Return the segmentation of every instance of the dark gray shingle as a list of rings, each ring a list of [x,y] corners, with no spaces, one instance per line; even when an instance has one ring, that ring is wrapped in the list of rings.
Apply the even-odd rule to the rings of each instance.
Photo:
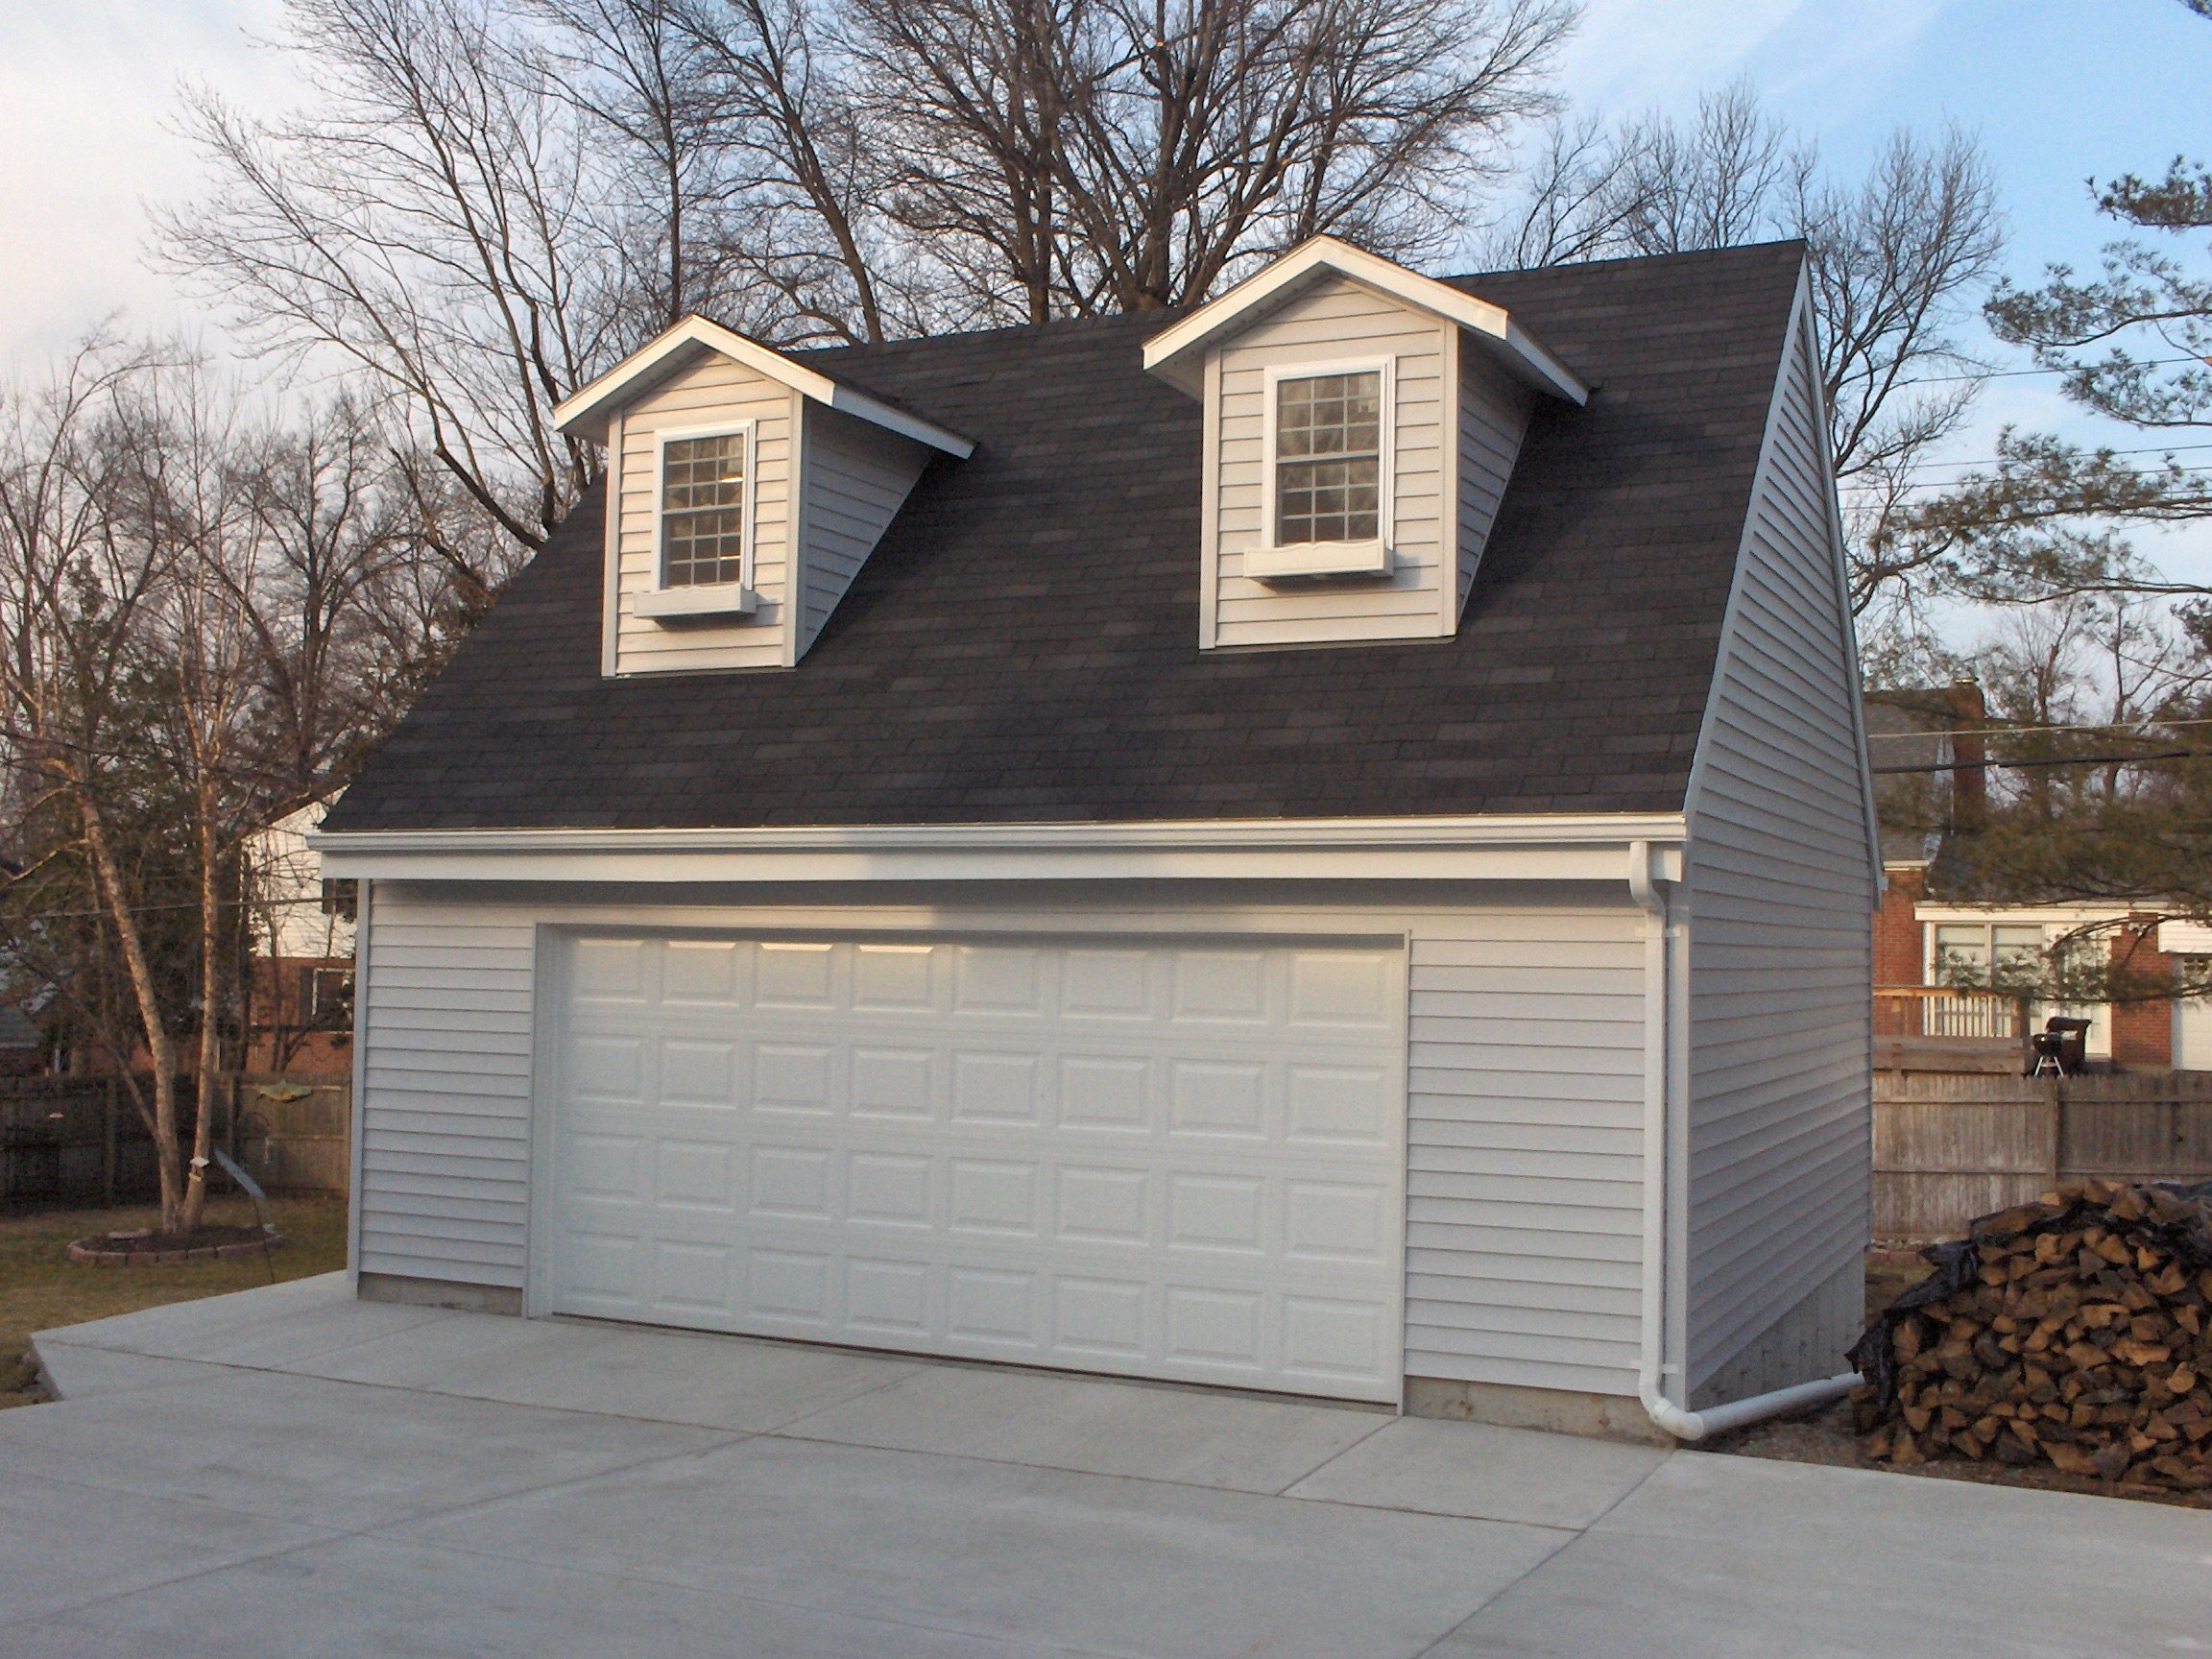
[[[1444,641],[1206,654],[1196,650],[1200,405],[1142,372],[1139,349],[1161,316],[1061,324],[811,354],[825,369],[979,441],[969,462],[935,461],[809,655],[794,670],[605,679],[599,675],[602,514],[594,492],[520,576],[346,794],[326,828],[627,827],[1656,811],[1681,808],[1800,264],[1798,245],[1784,245],[1455,279],[1507,309],[1598,390],[1585,409],[1539,406],[1459,633]]]

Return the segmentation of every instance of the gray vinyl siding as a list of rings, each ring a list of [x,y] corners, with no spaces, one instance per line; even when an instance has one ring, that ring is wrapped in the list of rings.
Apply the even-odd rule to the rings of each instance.
[[[1456,616],[1464,612],[1487,541],[1526,432],[1533,396],[1503,373],[1487,355],[1462,339],[1459,345],[1459,409],[1457,438]]]
[[[724,357],[714,356],[693,366],[632,404],[623,414],[619,487],[618,565],[615,586],[614,672],[620,674],[782,665],[784,660],[790,579],[789,538],[792,441],[798,397],[786,388]],[[687,622],[673,628],[634,613],[635,595],[658,585],[656,437],[661,431],[717,426],[745,421],[753,421],[752,535],[757,609],[753,615],[727,623]]]
[[[1212,521],[1207,525],[1202,580],[1208,586],[1214,632],[1201,644],[1227,646],[1431,637],[1443,632],[1442,588],[1448,529],[1446,447],[1452,427],[1446,404],[1448,325],[1343,278],[1331,276],[1243,331],[1220,350],[1209,415],[1218,465]],[[1262,542],[1266,371],[1270,366],[1321,365],[1386,357],[1393,365],[1392,569],[1386,577],[1269,585],[1244,575],[1243,552]]]
[[[531,1066],[532,929],[528,917],[508,909],[442,904],[409,888],[378,886],[368,955],[361,966],[365,1098],[362,1118],[360,1268],[364,1271],[512,1287],[523,1285]]]
[[[1407,1375],[1623,1394],[1635,1390],[1641,1216],[1642,953],[1639,913],[1570,895],[1503,903],[1241,899],[1234,893],[1151,909],[1104,893],[1070,891],[1047,904],[877,902],[777,908],[757,904],[592,902],[589,889],[517,891],[378,883],[364,1000],[366,1058],[361,1264],[365,1271],[517,1286],[525,1274],[535,930],[540,924],[893,931],[972,928],[1054,934],[1120,930],[1182,936],[1238,933],[1406,939],[1408,952]]]
[[[804,431],[801,586],[803,601],[796,656],[805,654],[921,475],[928,453],[920,445],[814,404],[805,409]]]
[[[1810,311],[1802,288],[1757,481],[1690,796],[1690,1240],[1687,1349],[1691,1391],[1725,1370],[1856,1262],[1867,1237],[1869,1184],[1870,914],[1873,895],[1851,623],[1845,609]],[[1812,1356],[1824,1375],[1843,1368],[1839,1351]],[[1841,1347],[1823,1330],[1808,1348]]]

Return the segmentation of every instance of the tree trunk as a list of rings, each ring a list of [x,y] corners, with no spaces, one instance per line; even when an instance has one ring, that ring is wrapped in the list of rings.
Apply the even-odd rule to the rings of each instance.
[[[205,1172],[208,1166],[218,1076],[219,1050],[220,922],[217,859],[208,805],[203,801],[198,836],[200,848],[201,1013],[193,1149],[183,1196],[182,1226],[187,1232],[200,1226],[205,1203]]]
[[[135,915],[128,900],[101,812],[81,781],[75,792],[96,881],[113,922],[136,1002],[154,1068],[156,1151],[160,1190],[160,1231],[177,1232],[182,1217],[183,1182],[177,1142],[175,1045],[162,1016],[156,989]]]

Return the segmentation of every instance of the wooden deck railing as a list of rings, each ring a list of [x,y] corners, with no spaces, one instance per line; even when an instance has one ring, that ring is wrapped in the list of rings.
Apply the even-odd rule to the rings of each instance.
[[[1875,1029],[1877,1038],[1951,1039],[1981,1041],[2020,1041],[2029,1027],[2027,1001],[2006,993],[1943,986],[1877,987],[1873,992]]]

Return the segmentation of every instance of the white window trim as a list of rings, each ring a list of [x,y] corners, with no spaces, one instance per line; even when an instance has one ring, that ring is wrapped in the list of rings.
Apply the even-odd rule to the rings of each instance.
[[[1243,554],[1244,574],[1257,579],[1337,575],[1387,575],[1393,532],[1395,421],[1394,357],[1376,356],[1357,359],[1268,364],[1263,370],[1263,433],[1262,466],[1262,522],[1260,541]],[[1278,387],[1282,381],[1361,373],[1381,373],[1381,421],[1379,456],[1379,536],[1367,541],[1280,544],[1277,541]]]
[[[755,582],[756,557],[756,420],[748,419],[705,425],[664,428],[654,433],[652,483],[652,583],[634,599],[634,611],[640,616],[657,619],[750,615],[758,609]],[[737,436],[743,443],[743,475],[740,507],[742,539],[739,580],[733,583],[669,586],[666,581],[665,517],[665,449],[669,442]]]

